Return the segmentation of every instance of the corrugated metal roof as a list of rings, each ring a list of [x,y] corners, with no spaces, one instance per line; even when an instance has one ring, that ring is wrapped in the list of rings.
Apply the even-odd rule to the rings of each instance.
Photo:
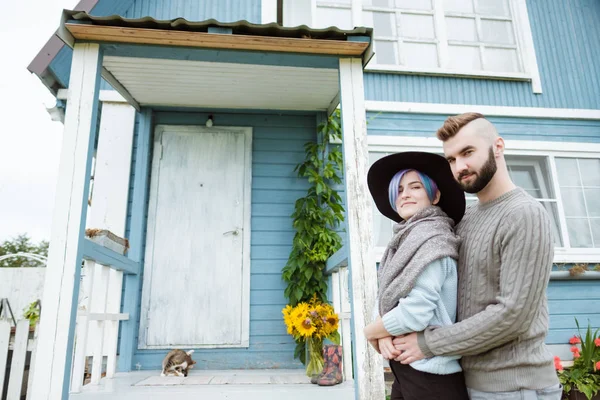
[[[323,29],[316,29],[303,25],[295,27],[283,27],[276,23],[264,24],[255,24],[245,20],[229,23],[223,23],[213,19],[201,21],[189,21],[183,18],[179,18],[168,20],[157,20],[151,17],[129,19],[116,15],[103,17],[93,16],[81,11],[64,10],[64,21],[73,20],[81,22],[90,22],[94,25],[114,26],[138,28],[172,30],[195,32],[207,32],[209,27],[225,28],[232,29],[232,33],[241,35],[315,39],[338,40],[345,40],[352,36],[360,36],[372,38],[373,28],[360,27],[349,30],[343,30],[336,27],[331,27]]]

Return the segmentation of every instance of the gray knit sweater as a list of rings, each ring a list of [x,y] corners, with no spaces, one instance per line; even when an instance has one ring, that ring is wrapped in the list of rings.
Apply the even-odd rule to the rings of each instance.
[[[462,362],[467,387],[488,392],[513,391],[523,389],[539,389],[559,384],[553,365],[553,357],[544,343],[548,328],[548,313],[546,293],[553,257],[553,237],[549,217],[543,207],[523,190],[517,188],[489,202],[470,206],[456,232],[462,238],[458,267],[458,323],[450,326],[437,328],[433,327],[418,335],[419,345],[426,357],[437,355],[463,355]]]

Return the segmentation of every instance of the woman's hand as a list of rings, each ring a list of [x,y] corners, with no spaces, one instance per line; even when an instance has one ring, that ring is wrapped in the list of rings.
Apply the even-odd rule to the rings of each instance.
[[[384,358],[388,360],[392,360],[399,356],[400,356],[401,352],[395,348],[393,342],[393,337],[389,336],[382,338],[378,339],[378,345],[379,351]]]
[[[371,346],[377,351],[377,353],[381,354],[380,347],[379,349],[378,339],[369,339],[368,341]]]

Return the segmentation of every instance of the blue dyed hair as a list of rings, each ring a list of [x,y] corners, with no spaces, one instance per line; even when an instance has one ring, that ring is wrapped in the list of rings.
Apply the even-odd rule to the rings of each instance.
[[[398,172],[393,176],[390,182],[388,191],[389,195],[389,199],[391,207],[397,212],[396,207],[396,201],[398,196],[398,192],[401,179],[407,173],[411,171],[415,171],[419,177],[419,178],[425,189],[429,199],[432,203],[434,201],[438,188],[434,180],[427,175],[417,170],[411,169],[406,169]]]

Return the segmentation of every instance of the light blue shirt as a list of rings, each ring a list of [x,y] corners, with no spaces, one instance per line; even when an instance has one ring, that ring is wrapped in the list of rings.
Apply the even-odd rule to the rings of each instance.
[[[383,316],[382,319],[385,329],[393,336],[414,332],[420,332],[431,326],[444,326],[453,324],[456,320],[457,296],[457,265],[455,260],[449,257],[445,257],[429,264],[419,276],[413,288],[406,297],[400,299],[398,305]],[[462,371],[458,360],[461,356],[433,356],[435,357],[420,360],[410,364],[413,368],[425,372],[444,375]]]

